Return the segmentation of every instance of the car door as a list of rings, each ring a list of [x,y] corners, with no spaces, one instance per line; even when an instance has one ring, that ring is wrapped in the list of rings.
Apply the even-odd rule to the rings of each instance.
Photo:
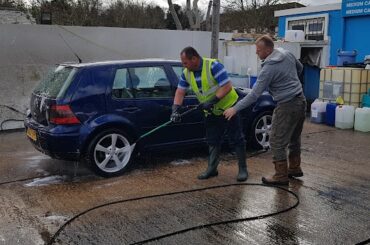
[[[186,135],[183,136],[184,140],[189,141],[189,143],[193,141],[199,142],[205,140],[205,131],[203,111],[197,110],[185,116],[182,121],[179,125],[179,131],[184,132]],[[198,106],[199,102],[192,90],[189,88],[186,92],[186,94],[183,102],[183,106]],[[174,87],[177,87],[180,77],[183,72],[183,67],[179,64],[170,64],[170,68],[174,76],[175,77],[171,80],[175,82]]]
[[[107,99],[107,110],[110,114],[117,115],[129,121],[130,122],[136,127],[140,112],[140,108],[136,104],[131,78],[130,79],[128,68],[122,65],[118,65],[111,69],[112,76],[110,84],[113,84],[108,88]]]
[[[178,82],[175,74],[170,66],[158,63],[151,64],[147,63],[144,64],[134,64],[118,67],[115,71],[113,82],[110,102],[107,109],[112,113],[128,119],[134,124],[140,136],[159,126],[169,121],[171,113],[175,90]],[[143,138],[140,143],[146,148],[160,147],[166,145],[174,146],[178,144],[191,143],[195,140],[199,142],[199,138],[203,138],[204,132],[203,126],[199,124],[203,120],[198,110],[187,115],[181,123],[172,123],[165,127]],[[186,97],[184,101],[185,105],[192,105],[197,104],[196,98],[192,95]]]
[[[144,64],[131,65],[128,69],[130,78],[133,83],[133,87],[132,89],[135,100],[135,104],[138,109],[135,114],[137,115],[136,124],[140,130],[141,135],[169,121],[173,102],[173,88],[169,79],[170,79],[163,64],[159,63],[148,63]],[[174,124],[171,124],[143,138],[141,143],[147,147],[151,147],[160,146],[164,144],[170,145],[183,140],[177,129],[178,125]]]

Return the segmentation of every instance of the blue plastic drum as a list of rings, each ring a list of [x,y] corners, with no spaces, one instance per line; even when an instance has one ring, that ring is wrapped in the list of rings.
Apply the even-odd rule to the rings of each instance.
[[[356,50],[352,51],[346,51],[338,50],[337,53],[337,66],[343,66],[344,64],[348,64],[355,63],[357,54],[357,52]]]

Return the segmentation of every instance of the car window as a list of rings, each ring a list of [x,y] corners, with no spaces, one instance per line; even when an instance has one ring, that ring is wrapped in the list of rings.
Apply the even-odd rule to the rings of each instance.
[[[178,78],[179,80],[183,72],[184,68],[181,66],[172,66],[172,67]]]
[[[178,78],[179,81],[180,79],[180,78],[183,72],[184,68],[181,66],[172,66],[172,67]],[[195,96],[195,94],[190,87],[189,87],[186,92],[186,96]]]
[[[122,69],[117,69],[115,74],[112,91],[112,96],[115,98],[120,98],[118,99],[127,98],[131,98],[135,97],[133,95],[132,86],[127,67]]]
[[[129,75],[131,79],[131,82],[135,97],[138,98],[164,97],[172,97],[171,85],[168,79],[163,67],[156,67],[142,67],[128,68]]]
[[[49,72],[47,76],[38,84],[34,90],[34,93],[37,94],[43,95],[47,97],[54,98],[59,98],[63,97],[67,89],[71,83],[77,70],[77,68],[70,67],[64,66],[58,66]]]

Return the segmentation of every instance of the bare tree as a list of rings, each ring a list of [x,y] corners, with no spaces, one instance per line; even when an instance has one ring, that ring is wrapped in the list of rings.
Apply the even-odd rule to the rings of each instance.
[[[221,22],[222,31],[238,30],[242,32],[273,33],[277,24],[277,18],[274,17],[274,11],[282,9],[304,6],[296,3],[287,3],[291,0],[225,0],[224,10],[222,15]],[[283,5],[279,3],[286,3]]]
[[[175,10],[174,5],[173,6],[172,0],[168,0],[169,9],[174,20],[176,25],[177,30],[181,30],[183,29],[180,21]]]
[[[193,0],[192,6],[190,0],[186,0],[186,7],[185,11],[190,27],[191,30],[200,30],[200,25],[201,19],[202,17],[201,12],[198,7],[198,1],[200,0]],[[176,24],[178,30],[182,30],[182,26],[181,25],[181,29],[179,29],[181,24],[174,7],[173,8],[172,0],[168,0],[169,7],[171,14],[175,20]]]
[[[248,0],[225,0],[226,4],[222,7],[228,10],[240,10],[245,11],[249,5]]]
[[[251,9],[256,9],[262,6],[265,6],[274,5],[280,2],[286,2],[290,0],[225,0],[226,4],[225,4],[224,8],[229,9],[244,11]]]
[[[40,23],[40,17],[42,12],[48,12],[52,13],[52,23],[60,25],[96,26],[105,26],[131,28],[142,28],[161,29],[165,28],[165,12],[157,5],[140,3],[135,0],[115,0],[106,6],[102,6],[102,0],[32,0],[30,10],[35,19],[37,19]]]
[[[210,13],[212,8],[212,0],[210,0],[208,6],[206,18],[206,31],[210,31],[211,29],[211,17]]]
[[[200,28],[200,19],[201,21],[200,14],[201,14],[198,8],[198,1],[200,0],[193,0],[193,5],[191,8],[190,0],[187,0],[186,3],[186,14],[188,18],[189,23],[192,30],[199,30]]]

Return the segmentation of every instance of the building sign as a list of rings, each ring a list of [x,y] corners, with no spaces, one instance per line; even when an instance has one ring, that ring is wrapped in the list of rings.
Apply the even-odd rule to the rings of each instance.
[[[370,0],[343,0],[342,3],[342,13],[344,17],[352,16],[369,15],[370,15]]]

